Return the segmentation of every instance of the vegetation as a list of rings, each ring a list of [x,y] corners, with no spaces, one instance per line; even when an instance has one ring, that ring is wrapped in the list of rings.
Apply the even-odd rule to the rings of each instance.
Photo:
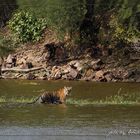
[[[8,38],[10,39],[3,37],[1,34],[0,36],[0,56],[2,57],[9,54],[9,53],[13,52],[17,45],[16,42],[15,43],[12,39]]]
[[[46,27],[46,21],[45,19],[37,18],[36,17],[36,16],[28,12],[24,11],[20,11],[20,12],[15,13],[9,22],[9,26],[12,31],[15,35],[19,41],[20,42],[37,41],[39,41],[41,37],[43,31]]]
[[[128,94],[121,95],[117,94],[117,95],[106,97],[106,99],[92,101],[90,100],[82,100],[68,99],[67,102],[69,104],[73,104],[82,106],[83,105],[121,105],[119,104],[126,105],[140,105],[140,96],[139,98],[136,94],[132,95]]]
[[[76,34],[77,33],[78,33],[80,29],[80,25],[84,18],[85,12],[86,12],[85,5],[85,0],[73,0],[69,1],[63,0],[43,0],[39,1],[33,0],[28,1],[24,0],[22,2],[19,0],[18,1],[19,8],[24,9],[22,10],[27,10],[34,13],[39,17],[42,17],[46,19],[48,27],[57,32],[59,38],[63,40],[66,35],[67,35],[71,36],[69,37],[74,39]]]
[[[70,98],[66,100],[66,104],[79,105],[81,106],[86,105],[140,105],[140,98],[139,94],[119,94],[118,92],[118,94],[111,96],[106,97],[105,99],[97,100],[87,100],[85,99],[77,100]],[[19,98],[17,97],[7,98],[3,96],[1,97],[0,98],[0,103],[29,103],[33,101],[34,101],[35,97],[30,98],[20,97]]]
[[[42,32],[46,26],[47,22],[48,27],[52,29],[58,33],[59,38],[64,39],[66,36],[73,40],[75,39],[80,41],[92,44],[100,44],[109,46],[110,44],[115,45],[119,42],[130,43],[136,41],[140,36],[140,19],[139,15],[140,11],[140,1],[138,0],[131,1],[129,0],[73,0],[69,1],[63,0],[39,0],[41,1],[33,0],[28,1],[26,0],[17,0],[13,2],[15,6],[13,9],[17,8],[24,11],[15,13],[9,23],[11,30],[18,36],[20,41],[24,42],[31,41],[37,41],[40,39]],[[10,0],[7,0],[8,5],[10,5]]]
[[[118,55],[118,57],[122,54],[118,50],[118,45],[120,49],[125,46],[133,46],[137,43],[139,46],[140,30],[140,1],[136,0],[130,1],[132,0],[73,0],[69,1],[63,0],[26,0],[2,0],[2,6],[0,6],[0,26],[2,27],[7,26],[10,31],[1,39],[0,48],[0,56],[5,55],[12,51],[16,43],[17,42],[24,43],[33,42],[37,42],[41,39],[46,28],[52,31],[58,38],[67,43],[68,49],[64,49],[69,51],[68,54],[74,54],[74,56],[80,56],[79,54],[82,52],[86,52],[86,50],[93,50],[89,53],[99,52],[101,56],[104,48],[111,49],[111,51]],[[73,50],[68,46],[74,46]],[[12,36],[12,38],[7,38],[8,35]],[[47,40],[47,34],[45,38]]]

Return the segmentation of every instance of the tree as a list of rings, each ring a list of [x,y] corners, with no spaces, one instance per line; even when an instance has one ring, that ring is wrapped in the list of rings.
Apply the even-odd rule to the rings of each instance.
[[[18,5],[17,7],[16,0],[1,0],[0,3],[0,27],[4,27],[2,26],[6,25],[6,23],[10,18],[14,10],[17,9]]]

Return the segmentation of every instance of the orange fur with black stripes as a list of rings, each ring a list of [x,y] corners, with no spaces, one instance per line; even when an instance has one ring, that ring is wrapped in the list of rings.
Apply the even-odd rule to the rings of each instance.
[[[72,87],[65,87],[63,88],[62,88],[56,91],[51,92],[47,91],[43,93],[43,94],[36,98],[34,102],[31,103],[37,103],[35,102],[42,103],[57,104],[61,104],[65,102],[67,96],[68,96],[72,89]]]

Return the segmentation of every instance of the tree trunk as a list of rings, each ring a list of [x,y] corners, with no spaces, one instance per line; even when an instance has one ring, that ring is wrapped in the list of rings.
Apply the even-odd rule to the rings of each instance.
[[[6,25],[6,23],[10,18],[14,10],[18,8],[17,7],[16,0],[0,0],[0,27],[2,27]]]
[[[95,17],[94,12],[94,10],[95,0],[86,0],[86,7],[87,11],[85,15],[85,17],[81,25],[80,30],[80,35],[81,43],[85,43],[84,42],[88,43],[92,44],[90,43],[95,43],[96,38],[95,36],[94,29],[95,31],[94,26],[95,28],[94,23],[95,20],[94,15]]]

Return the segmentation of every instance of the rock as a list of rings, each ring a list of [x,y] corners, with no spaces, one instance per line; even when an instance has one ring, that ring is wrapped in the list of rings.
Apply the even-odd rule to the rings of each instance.
[[[7,65],[8,64],[12,64],[13,61],[12,60],[13,56],[10,54],[9,54],[6,60]]]
[[[55,59],[59,62],[65,59],[65,53],[66,55],[63,45],[65,44],[58,43],[60,44],[56,44],[55,57]]]
[[[135,81],[138,83],[140,83],[140,77]]]
[[[65,58],[65,54],[64,47],[63,48],[64,44],[62,43],[57,43],[59,44],[52,43],[48,43],[50,44],[45,44],[44,47],[44,51],[42,52],[47,54],[46,57],[46,58],[48,61],[53,60],[60,61],[64,59]]]
[[[100,70],[96,72],[95,75],[95,80],[97,81],[106,82],[107,80],[105,77],[105,72],[101,70]]]
[[[62,77],[61,68],[56,66],[55,65],[52,69],[51,74],[51,78],[55,80],[60,79]]]
[[[105,76],[105,77],[107,81],[108,82],[112,81],[113,77],[114,76],[110,73],[106,75]]]
[[[89,81],[93,79],[94,77],[95,79],[95,71],[94,73],[93,69],[89,69],[85,72],[84,79],[87,81]]]
[[[62,80],[67,80],[68,79],[67,75],[62,75]]]
[[[69,80],[73,80],[77,78],[78,74],[78,71],[72,68],[71,68],[68,74],[67,75],[67,76]]]
[[[26,64],[26,59],[24,58],[19,59],[17,61],[17,65],[21,65]]]
[[[35,75],[36,79],[39,80],[47,80],[48,78],[47,79],[47,75],[46,71],[42,70],[41,70],[35,73]]]
[[[0,66],[2,66],[3,62],[3,60],[1,56],[0,58]]]
[[[16,62],[17,60],[16,55],[13,55],[9,54],[6,60],[6,66],[7,68],[11,68],[16,66]]]
[[[56,80],[61,79],[62,75],[60,71],[57,71],[54,76],[55,81]]]
[[[64,75],[69,73],[71,69],[72,68],[68,65],[64,66],[61,68],[62,75],[63,74]]]
[[[104,76],[104,72],[101,70],[100,70],[96,72],[95,75],[96,78],[103,78]]]
[[[92,61],[90,65],[91,65],[91,67],[95,70],[100,70],[102,65],[103,65],[103,61],[102,63],[101,59],[99,59],[95,61]]]
[[[91,65],[97,64],[98,65],[102,65],[103,63],[101,59],[97,59],[99,60],[95,60],[91,62]]]
[[[6,68],[12,68],[13,65],[11,64],[6,64]]]
[[[101,66],[100,66],[96,64],[95,64],[92,66],[93,70],[97,71],[101,70]]]
[[[33,64],[31,62],[27,62],[25,63],[24,63],[21,65],[20,66],[21,69],[28,69],[33,68]]]
[[[27,80],[33,80],[37,77],[32,73],[28,73],[27,76]]]
[[[93,77],[83,77],[79,80],[88,81],[93,81]]]
[[[28,69],[33,68],[33,66],[32,62],[26,62],[27,68],[30,68]]]
[[[76,70],[81,71],[83,68],[82,64],[77,60],[73,61],[72,61],[68,64],[74,69],[78,69]]]
[[[18,79],[23,76],[22,74],[18,73],[17,74],[16,73],[14,77],[16,78],[14,79]]]
[[[2,75],[2,71],[1,70],[2,66],[0,64],[0,77]]]

